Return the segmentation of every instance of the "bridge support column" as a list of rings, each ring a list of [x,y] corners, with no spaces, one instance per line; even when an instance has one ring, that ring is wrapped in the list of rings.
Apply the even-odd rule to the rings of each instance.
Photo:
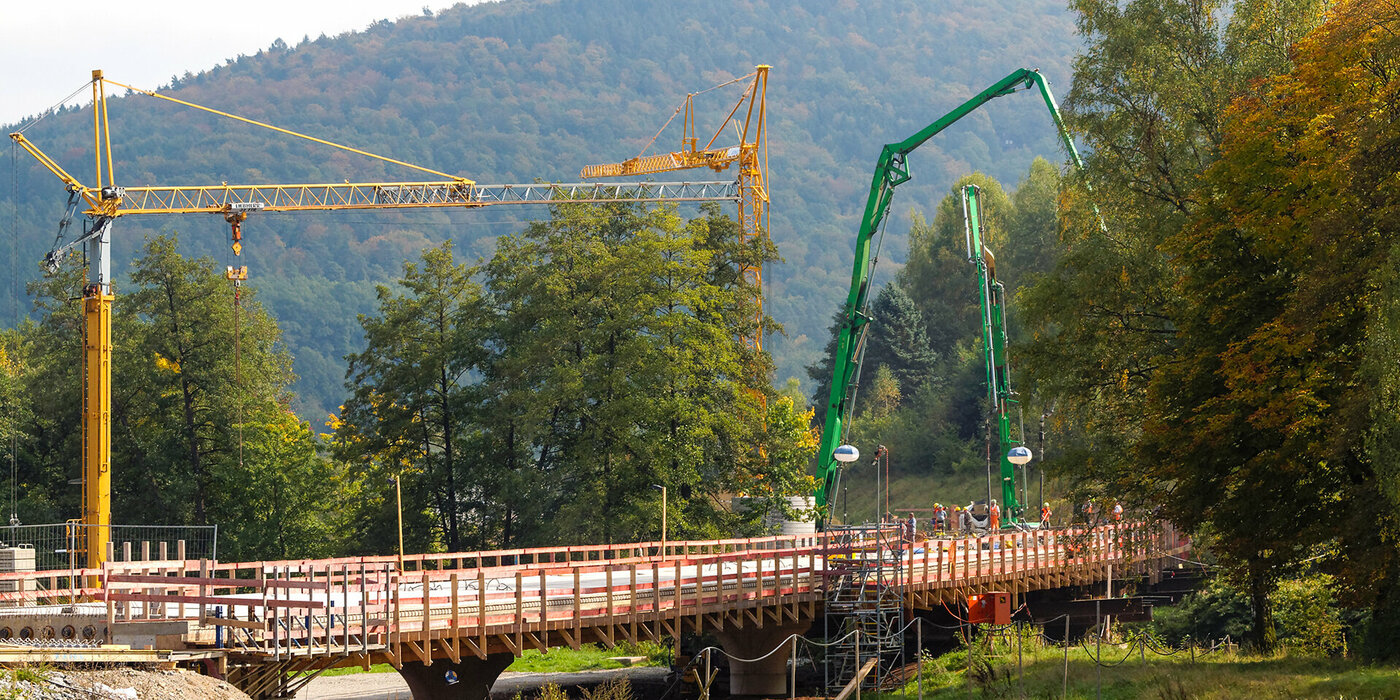
[[[399,672],[408,686],[414,700],[488,700],[491,687],[500,674],[512,663],[515,657],[511,652],[489,654],[484,660],[474,656],[464,656],[459,663],[454,664],[446,659],[439,659],[429,666],[417,661],[405,662]],[[450,683],[449,672],[454,676],[456,683]]]
[[[779,697],[788,694],[788,681],[787,662],[791,655],[791,644],[786,642],[791,635],[803,633],[810,627],[810,623],[789,623],[784,625],[766,626],[762,628],[746,627],[742,629],[732,628],[714,632],[726,653],[730,655],[730,694],[738,696],[756,696]],[[745,662],[735,661],[734,658],[755,659],[759,661]]]

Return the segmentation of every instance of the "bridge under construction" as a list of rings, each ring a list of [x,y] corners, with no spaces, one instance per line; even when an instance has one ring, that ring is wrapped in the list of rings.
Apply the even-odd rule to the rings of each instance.
[[[732,657],[759,661],[730,663],[731,694],[776,696],[790,693],[789,653],[769,653],[823,623],[827,634],[850,642],[827,655],[829,684],[880,683],[906,645],[900,619],[964,609],[973,595],[997,594],[987,622],[1067,620],[1082,631],[1096,621],[1086,610],[1128,617],[1150,615],[1140,599],[1104,595],[1155,583],[1191,546],[1168,525],[1130,522],[1106,526],[908,540],[894,526],[840,529],[805,535],[434,554],[234,563],[184,558],[182,551],[112,550],[101,568],[0,573],[0,638],[39,640],[0,652],[0,661],[137,662],[192,666],[224,679],[256,698],[289,697],[326,668],[389,663],[399,670],[417,698],[486,698],[496,677],[525,650],[645,641],[674,643],[689,634],[711,634]]]

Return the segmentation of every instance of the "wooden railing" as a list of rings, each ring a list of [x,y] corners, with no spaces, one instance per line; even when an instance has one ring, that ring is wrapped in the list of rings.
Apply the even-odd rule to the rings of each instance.
[[[679,631],[683,622],[700,629],[705,615],[737,610],[791,606],[820,600],[830,577],[850,574],[873,544],[841,533],[680,542],[655,542],[406,556],[401,571],[394,556],[231,563],[182,559],[110,562],[99,570],[0,574],[0,585],[18,589],[0,595],[0,604],[25,606],[95,601],[83,607],[106,616],[108,627],[152,620],[187,621],[189,642],[278,658],[385,651],[392,657],[406,648],[426,661],[432,653],[429,640],[451,640],[449,654],[485,656],[491,644],[518,653],[527,648],[580,644],[585,628],[609,641],[613,632],[635,639],[639,624],[654,634]],[[1084,572],[1091,576],[1106,565],[1129,567],[1183,548],[1159,527],[1135,522],[1089,529],[1077,528],[921,540],[899,544],[899,585],[912,591],[1011,584],[1031,576]]]

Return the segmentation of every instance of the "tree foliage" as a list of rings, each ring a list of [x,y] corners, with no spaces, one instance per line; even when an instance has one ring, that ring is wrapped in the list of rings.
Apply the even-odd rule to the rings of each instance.
[[[175,236],[150,239],[131,272],[132,285],[113,308],[112,431],[113,519],[116,524],[220,525],[220,553],[228,558],[302,556],[335,551],[337,512],[319,505],[333,500],[338,485],[309,428],[290,413],[291,362],[274,321],[260,306],[254,289],[243,287],[236,304],[234,289],[208,258],[190,259],[179,253]],[[4,335],[8,372],[1,387],[18,391],[17,411],[6,410],[21,435],[17,465],[18,514],[26,523],[57,522],[79,515],[80,493],[69,481],[79,477],[81,330],[81,270],[66,269],[31,286],[40,318]]]
[[[1353,586],[1375,596],[1377,573],[1394,569],[1398,552],[1375,534],[1395,531],[1394,503],[1385,494],[1394,486],[1379,479],[1369,448],[1394,449],[1375,438],[1374,407],[1396,389],[1384,374],[1367,378],[1368,371],[1393,363],[1393,356],[1367,354],[1385,351],[1387,297],[1383,295],[1393,248],[1383,235],[1395,229],[1400,192],[1392,184],[1397,166],[1396,55],[1391,31],[1400,20],[1371,3],[1349,3],[1296,47],[1295,68],[1235,103],[1225,114],[1221,157],[1203,176],[1207,201],[1189,227],[1170,240],[1184,304],[1177,318],[1183,341],[1149,387],[1157,412],[1148,418],[1143,449],[1148,475],[1174,487],[1169,512],[1185,525],[1251,523],[1221,538],[1220,550],[1245,569],[1259,615],[1263,594],[1289,563],[1310,555],[1318,545],[1340,542],[1349,556],[1336,561]],[[1255,634],[1268,646],[1269,621],[1259,620]]]
[[[504,237],[479,273],[454,261],[451,245],[425,250],[422,262],[407,265],[397,293],[381,288],[379,314],[364,316],[367,350],[352,357],[348,386],[355,394],[334,420],[339,453],[357,465],[369,490],[388,472],[406,473],[406,524],[432,520],[431,535],[412,544],[424,548],[611,542],[659,536],[660,486],[667,486],[672,533],[710,536],[736,532],[742,519],[721,496],[739,492],[778,503],[811,490],[805,471],[812,436],[797,428],[803,412],[770,389],[771,360],[747,342],[758,332],[757,294],[743,270],[775,257],[769,243],[744,238],[736,223],[712,207],[686,222],[672,208],[558,203],[551,218]],[[383,514],[383,500],[368,502],[357,520],[367,531]]]

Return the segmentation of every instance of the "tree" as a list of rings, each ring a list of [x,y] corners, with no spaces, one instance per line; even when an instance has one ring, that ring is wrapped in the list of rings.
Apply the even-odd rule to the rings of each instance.
[[[121,351],[114,356],[113,429],[114,519],[121,520],[156,508],[177,522],[205,525],[215,522],[212,516],[230,496],[214,486],[223,478],[233,478],[246,469],[238,427],[243,417],[267,404],[284,405],[290,400],[287,388],[293,380],[290,355],[280,345],[277,324],[258,304],[254,288],[244,287],[238,296],[209,258],[190,259],[180,255],[176,236],[150,238],[130,277],[136,290],[120,299],[114,317],[114,337],[121,339]]]
[[[921,315],[902,287],[896,284],[889,284],[882,288],[872,305],[871,314],[874,325],[869,337],[864,362],[871,367],[887,367],[892,379],[904,396],[912,396],[931,378],[938,358],[931,348]]]
[[[1153,413],[1147,387],[1180,346],[1178,319],[1183,302],[1176,287],[1169,239],[1184,229],[1206,199],[1196,186],[1202,173],[1219,155],[1224,109],[1237,97],[1253,93],[1261,79],[1288,67],[1287,43],[1317,24],[1321,2],[1235,2],[1227,13],[1224,2],[1189,0],[1078,0],[1073,4],[1087,48],[1076,60],[1074,82],[1065,101],[1067,123],[1087,144],[1087,191],[1076,174],[1062,194],[1062,244],[1056,267],[1020,296],[1033,342],[1026,348],[1025,363],[1038,394],[1056,405],[1057,423],[1072,428],[1061,442],[1067,474],[1085,491],[1109,492],[1150,504],[1161,503],[1175,485],[1145,478],[1135,450],[1142,435],[1144,417]],[[1091,205],[1096,205],[1108,227],[1102,231]]]
[[[480,371],[485,355],[483,330],[487,316],[480,286],[471,279],[473,271],[454,260],[451,242],[424,251],[420,262],[405,262],[403,276],[396,282],[400,292],[383,285],[377,287],[378,315],[360,317],[366,338],[366,350],[348,357],[347,387],[353,391],[339,418],[341,455],[356,465],[362,476],[385,489],[391,478],[400,478],[410,502],[429,507],[435,538],[414,543],[419,548],[444,545],[450,551],[460,551],[464,542],[485,545],[477,497],[481,483],[490,483],[490,464],[470,458],[471,444],[479,427],[477,411],[483,397],[472,373]],[[408,521],[413,524],[424,511],[409,513]],[[468,532],[469,522],[477,528]]]
[[[220,549],[230,560],[312,558],[335,556],[343,549],[342,524],[347,513],[341,493],[347,481],[320,451],[310,427],[283,406],[264,402],[246,417],[244,425],[244,471],[222,470],[217,474],[215,488],[228,496],[215,511],[216,521],[222,524]]]
[[[983,243],[999,255],[1009,240],[1008,224],[1015,209],[998,181],[979,172],[959,179],[939,204],[931,225],[916,215],[910,231],[908,261],[898,274],[897,281],[912,300],[924,319],[932,349],[938,356],[947,357],[958,342],[980,335],[980,306],[975,273],[968,260],[961,191],[966,184],[980,187],[983,212]]]
[[[1012,210],[1008,224],[1008,243],[998,252],[1006,264],[998,269],[998,277],[1005,284],[1013,299],[1015,294],[1026,282],[1053,270],[1059,255],[1059,222],[1057,209],[1061,179],[1060,171],[1046,159],[1037,157],[1026,174],[1019,182],[1010,199]],[[1019,313],[1013,316],[1017,330],[1024,325]]]
[[[486,285],[497,314],[488,379],[494,441],[506,449],[502,459],[530,491],[512,507],[525,540],[615,541],[654,532],[650,514],[658,499],[650,486],[661,483],[679,496],[688,488],[691,498],[680,497],[672,516],[677,530],[699,534],[719,534],[733,525],[716,496],[761,470],[762,398],[771,394],[769,359],[743,342],[756,331],[756,292],[743,277],[742,268],[773,256],[766,244],[743,240],[736,225],[713,208],[683,226],[673,209],[618,205],[558,204],[550,221],[533,224],[521,234],[503,237],[486,270]]]
[[[1392,249],[1382,232],[1394,230],[1400,193],[1386,184],[1400,164],[1393,147],[1400,139],[1395,123],[1400,42],[1393,39],[1400,17],[1367,2],[1341,4],[1330,21],[1297,45],[1294,70],[1269,82],[1266,90],[1239,99],[1224,115],[1221,158],[1204,173],[1203,204],[1189,226],[1168,241],[1184,304],[1175,316],[1180,332],[1179,349],[1153,378],[1148,395],[1157,408],[1148,418],[1141,447],[1144,477],[1172,485],[1168,513],[1187,527],[1208,526],[1221,533],[1218,546],[1247,587],[1254,609],[1254,640],[1266,649],[1275,643],[1269,595],[1287,565],[1310,556],[1320,545],[1338,543],[1350,555],[1335,562],[1357,592],[1383,596],[1395,584],[1376,572],[1394,567],[1400,552],[1382,539],[1395,526],[1394,510],[1383,506],[1385,491],[1366,449],[1376,402],[1396,391],[1395,380],[1384,373],[1366,378],[1366,369],[1381,366],[1366,351],[1382,351],[1390,331],[1386,298],[1376,293],[1387,286]]]

